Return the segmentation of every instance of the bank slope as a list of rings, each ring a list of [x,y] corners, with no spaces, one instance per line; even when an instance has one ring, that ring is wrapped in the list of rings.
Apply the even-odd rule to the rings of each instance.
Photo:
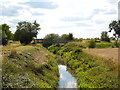
[[[99,57],[92,55],[89,54],[83,51],[82,50],[80,46],[80,45],[77,44],[73,42],[71,42],[64,45],[62,44],[57,44],[49,47],[48,50],[52,52],[61,56],[62,57],[62,61],[61,62],[63,61],[70,69],[71,67],[71,73],[76,77],[77,81],[78,88],[118,88],[118,65],[110,60]]]
[[[40,45],[37,45],[33,46],[30,45],[26,46],[20,46],[10,49],[9,47],[10,54],[6,55],[3,57],[2,68],[2,80],[3,88],[54,88],[58,87],[58,83],[59,77],[58,67],[57,63],[55,59],[56,57],[52,54],[48,52],[45,48]],[[6,47],[3,47],[3,53],[5,49],[5,48],[9,49]]]

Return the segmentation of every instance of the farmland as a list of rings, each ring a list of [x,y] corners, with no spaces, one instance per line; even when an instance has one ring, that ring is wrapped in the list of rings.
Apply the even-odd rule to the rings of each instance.
[[[119,60],[118,55],[119,51],[118,53],[118,48],[103,48],[105,49],[101,48],[103,49],[99,49],[95,48],[97,49],[84,49],[84,51],[90,53],[94,55],[97,55],[101,57],[107,58],[116,62],[118,62],[118,58]]]

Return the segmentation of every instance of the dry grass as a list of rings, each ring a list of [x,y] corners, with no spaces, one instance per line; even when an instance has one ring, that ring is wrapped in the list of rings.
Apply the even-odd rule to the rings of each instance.
[[[118,48],[110,48],[98,49],[94,48],[96,49],[82,49],[85,51],[92,54],[97,55],[101,57],[102,57],[113,60],[114,62],[118,62]]]
[[[37,47],[30,45],[21,46],[23,45],[21,45],[17,42],[16,41],[14,45],[14,43],[6,46],[1,47],[1,52],[3,56],[8,56],[12,55],[12,56],[18,53],[19,54],[20,54],[25,51],[29,53],[30,53],[30,51],[34,52],[34,51],[31,50],[35,50],[33,49]],[[34,56],[36,64],[43,64],[48,62],[47,55],[49,54],[50,56],[50,53],[45,51],[48,51],[44,49],[46,48],[41,47],[40,43],[39,45],[35,45],[39,47],[37,48],[39,48],[41,49],[37,51],[39,52],[35,52],[36,53],[32,56]]]
[[[48,62],[47,54],[48,56],[48,54],[45,49],[40,49],[39,51],[34,54],[35,59],[35,63],[38,64],[44,64]]]
[[[17,53],[16,49],[12,49],[14,50],[11,50],[11,55],[13,55],[17,54]]]
[[[54,58],[54,56],[52,56],[48,58],[46,58],[48,54],[46,49],[39,44],[34,46],[30,45],[22,46],[22,45],[17,47],[13,47],[13,45],[4,46],[3,49],[4,47],[3,51],[8,54],[8,52],[5,50],[9,50],[9,54],[10,52],[9,56],[3,56],[3,60],[2,65],[3,63],[2,71],[3,69],[2,73],[3,77],[2,81],[3,89],[4,87],[15,88],[48,88],[57,87],[58,77],[58,70],[57,63]],[[41,65],[41,63],[47,61],[44,59],[48,59],[46,60],[49,61]],[[52,60],[50,59],[53,58]],[[36,61],[38,62],[35,62]]]

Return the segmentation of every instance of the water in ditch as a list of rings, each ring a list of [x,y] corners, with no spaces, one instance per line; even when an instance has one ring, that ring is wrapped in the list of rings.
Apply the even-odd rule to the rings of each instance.
[[[64,65],[58,65],[59,69],[60,76],[59,87],[60,88],[77,88],[77,80],[67,71],[67,67]]]

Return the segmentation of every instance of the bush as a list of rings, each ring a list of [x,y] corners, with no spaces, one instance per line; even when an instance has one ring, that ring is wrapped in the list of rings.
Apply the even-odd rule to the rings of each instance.
[[[43,46],[48,48],[50,46],[53,44],[61,42],[60,41],[60,39],[58,34],[55,34],[51,33],[53,34],[48,34],[44,37],[43,42]]]
[[[79,53],[83,51],[81,50],[83,49],[79,48],[75,50],[74,53]]]
[[[89,43],[89,48],[95,48],[96,44],[94,40],[91,40]]]
[[[54,44],[56,45],[49,46],[48,49],[49,51],[55,54],[56,54],[59,49],[60,49],[60,45],[58,44]]]

